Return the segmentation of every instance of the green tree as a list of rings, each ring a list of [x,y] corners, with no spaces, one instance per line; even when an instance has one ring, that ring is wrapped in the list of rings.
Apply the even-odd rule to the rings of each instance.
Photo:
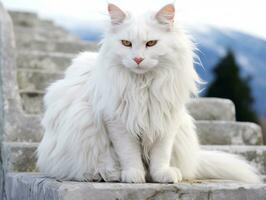
[[[245,121],[258,122],[257,116],[253,109],[254,98],[252,96],[251,89],[249,85],[251,80],[251,77],[242,78],[240,74],[239,68],[236,62],[235,57],[232,51],[228,51],[227,55],[223,58],[221,60],[214,69],[214,76],[215,74],[214,80],[210,85],[206,93],[206,96],[211,97],[218,97],[231,99],[235,103],[236,109],[236,119],[239,121]]]

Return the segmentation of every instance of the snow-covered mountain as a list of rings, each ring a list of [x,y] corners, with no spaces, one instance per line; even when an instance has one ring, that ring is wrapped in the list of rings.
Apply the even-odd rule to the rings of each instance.
[[[228,49],[231,49],[235,54],[243,76],[251,75],[252,77],[251,85],[256,102],[255,103],[255,108],[260,116],[266,117],[266,40],[244,33],[238,31],[213,27],[203,25],[205,26],[193,26],[189,28],[189,31],[192,36],[194,41],[197,45],[198,49],[197,53],[204,67],[204,69],[200,66],[195,67],[202,78],[204,80],[208,83],[205,87],[206,88],[213,78],[212,70],[216,64],[226,53]],[[99,40],[101,33],[92,28],[87,28],[85,29],[76,29],[72,31],[81,37],[81,38],[93,41]]]

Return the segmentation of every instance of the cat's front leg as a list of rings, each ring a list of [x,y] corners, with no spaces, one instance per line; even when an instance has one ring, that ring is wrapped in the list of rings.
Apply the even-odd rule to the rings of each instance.
[[[140,144],[137,137],[134,136],[128,132],[121,122],[113,121],[112,122],[108,122],[108,132],[116,153],[117,153],[120,163],[121,168],[122,168],[121,174],[121,178],[122,182],[135,183],[141,183],[145,182],[145,171],[142,160],[141,153],[141,149]]]
[[[154,182],[167,183],[174,183],[178,182],[182,180],[182,176],[181,172],[178,168],[170,166],[170,163],[173,145],[174,139],[174,133],[170,133],[168,134],[163,136],[157,139],[152,148],[150,152],[150,167],[149,165],[150,173],[151,177]]]

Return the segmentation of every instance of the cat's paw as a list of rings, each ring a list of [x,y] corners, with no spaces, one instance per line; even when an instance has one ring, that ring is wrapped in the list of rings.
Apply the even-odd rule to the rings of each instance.
[[[118,169],[103,169],[105,170],[101,170],[100,173],[100,174],[102,178],[105,182],[120,182],[121,178],[121,171]]]
[[[123,170],[121,174],[121,178],[122,182],[131,183],[144,183],[145,181],[145,171],[143,170],[133,168],[129,168],[131,169]]]
[[[102,178],[100,174],[99,173],[95,173],[88,172],[84,173],[82,179],[79,179],[83,181],[94,182],[98,182],[102,180]]]
[[[152,172],[151,173],[152,180],[155,182],[164,183],[176,183],[181,181],[182,180],[182,176],[181,172],[178,168],[174,167],[166,167],[168,168],[164,168],[156,170],[155,170]]]

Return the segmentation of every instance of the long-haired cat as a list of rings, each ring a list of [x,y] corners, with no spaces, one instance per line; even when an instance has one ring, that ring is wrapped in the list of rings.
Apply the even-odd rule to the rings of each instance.
[[[234,155],[218,152],[201,150],[195,130],[194,120],[189,114],[185,106],[191,96],[197,94],[197,85],[199,78],[193,67],[193,45],[185,34],[174,22],[175,9],[172,3],[155,12],[148,12],[144,15],[138,16],[122,10],[114,4],[109,4],[108,9],[111,20],[110,25],[102,42],[102,46],[98,54],[88,53],[83,53],[78,56],[66,72],[64,79],[57,81],[49,87],[44,99],[46,109],[42,123],[45,130],[45,133],[38,149],[38,166],[40,171],[54,177],[64,180],[93,181],[101,180],[139,183],[147,181],[147,176],[154,182],[168,183],[181,181],[183,179],[203,179],[207,178],[236,180],[253,183],[261,181],[256,171],[245,161]]]

